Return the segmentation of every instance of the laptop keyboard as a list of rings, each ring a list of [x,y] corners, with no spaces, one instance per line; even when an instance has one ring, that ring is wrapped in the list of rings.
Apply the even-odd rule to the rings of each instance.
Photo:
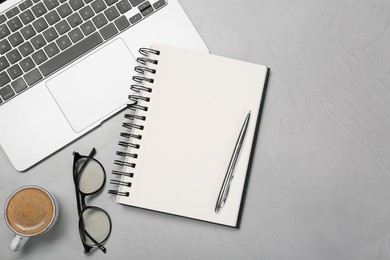
[[[166,0],[149,1],[141,0],[26,0],[0,15],[0,106],[51,74],[60,68],[76,59],[92,49],[141,21],[166,5]]]

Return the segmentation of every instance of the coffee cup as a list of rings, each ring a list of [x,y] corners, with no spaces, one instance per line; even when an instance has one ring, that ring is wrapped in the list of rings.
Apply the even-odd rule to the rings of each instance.
[[[9,197],[6,202],[4,213],[7,226],[16,234],[10,244],[10,248],[12,251],[16,251],[22,248],[29,238],[37,236],[45,233],[52,228],[56,221],[59,213],[58,204],[54,197],[49,192],[42,188],[37,186],[24,186],[13,192]]]

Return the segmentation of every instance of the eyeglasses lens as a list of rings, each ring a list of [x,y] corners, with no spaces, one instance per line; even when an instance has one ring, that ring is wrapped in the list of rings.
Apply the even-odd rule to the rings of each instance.
[[[95,160],[88,158],[80,158],[76,163],[75,168],[79,171],[78,178],[78,186],[79,190],[85,194],[90,194],[95,192],[99,190],[103,186],[105,179],[105,174],[103,169],[101,165]]]
[[[106,212],[98,208],[87,208],[82,214],[82,218],[84,226],[84,230],[82,238],[87,245],[92,246],[104,242],[108,237],[110,233],[111,227],[111,223],[109,218]]]

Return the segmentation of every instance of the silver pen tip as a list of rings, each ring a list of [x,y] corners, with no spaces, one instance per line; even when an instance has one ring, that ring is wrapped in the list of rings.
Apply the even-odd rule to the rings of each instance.
[[[221,202],[221,203],[216,205],[215,210],[216,213],[219,213],[220,210],[223,206],[225,202],[224,200],[222,201]]]

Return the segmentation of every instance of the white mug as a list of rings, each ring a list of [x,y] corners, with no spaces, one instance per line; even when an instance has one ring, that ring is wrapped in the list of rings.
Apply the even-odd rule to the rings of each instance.
[[[25,186],[18,189],[11,194],[5,203],[4,216],[8,227],[16,234],[10,244],[10,248],[12,251],[16,251],[22,248],[29,238],[37,236],[45,233],[53,227],[58,217],[59,211],[58,204],[55,198],[46,190],[37,186]]]

